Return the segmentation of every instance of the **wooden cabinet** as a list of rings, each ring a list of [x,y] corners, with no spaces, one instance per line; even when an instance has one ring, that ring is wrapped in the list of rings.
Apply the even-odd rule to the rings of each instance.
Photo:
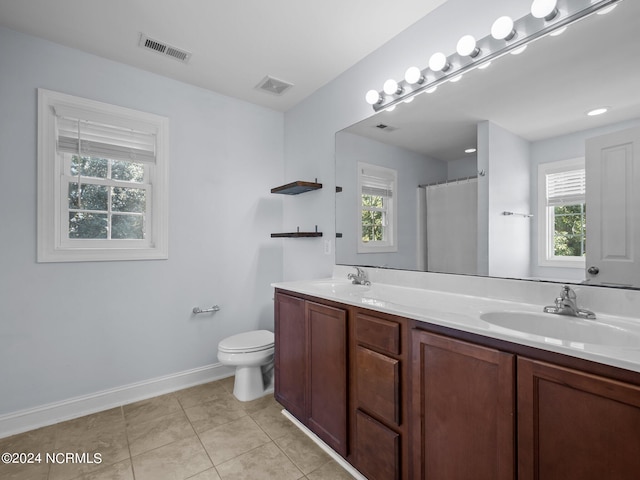
[[[412,419],[414,426],[412,454],[413,458],[414,478],[424,478],[432,480],[514,480],[515,474],[514,438],[515,419],[514,356],[507,353],[415,329],[413,333],[412,357],[413,404]]]
[[[403,339],[406,330],[406,320],[397,317],[356,309],[353,314],[354,320],[354,339],[351,348],[353,366],[352,371],[354,423],[354,464],[370,480],[397,480],[408,477],[408,451],[405,444],[408,433],[406,418],[406,409],[403,404],[407,397],[403,392],[406,383],[403,378],[406,360],[407,346]]]
[[[370,310],[277,290],[275,300],[275,398],[291,413],[370,480],[600,480],[604,479],[629,480],[639,478],[640,466],[640,374],[550,352]]]
[[[291,413],[336,451],[345,457],[348,453],[347,380],[347,319],[346,310],[324,305],[276,291],[275,302],[275,398]]]
[[[523,480],[601,480],[605,479],[634,480],[640,477],[640,387],[575,370],[524,358],[518,358],[518,379],[517,383],[518,407],[518,479]]]

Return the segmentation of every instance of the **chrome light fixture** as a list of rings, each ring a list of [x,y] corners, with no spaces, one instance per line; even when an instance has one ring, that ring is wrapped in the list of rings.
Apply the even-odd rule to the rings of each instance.
[[[621,0],[532,0],[530,13],[515,21],[507,16],[500,17],[492,24],[489,35],[479,40],[470,35],[462,36],[456,46],[456,52],[449,57],[441,52],[434,53],[429,59],[428,67],[424,69],[415,66],[409,67],[401,81],[390,79],[385,82],[382,91],[372,90],[368,91],[365,98],[375,111],[385,110],[389,111],[399,103],[406,103],[415,96],[423,92],[432,93],[443,83],[460,80],[463,74],[469,71],[488,67],[491,62],[509,53],[517,54],[523,52],[529,44],[546,35],[559,34],[572,24],[594,13],[603,14],[613,10]],[[429,76],[428,70],[434,73]]]

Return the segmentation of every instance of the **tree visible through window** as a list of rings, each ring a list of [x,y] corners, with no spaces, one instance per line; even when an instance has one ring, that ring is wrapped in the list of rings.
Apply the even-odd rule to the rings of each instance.
[[[539,257],[540,265],[554,266],[583,267],[586,250],[586,208],[585,197],[586,183],[584,159],[575,159],[541,164],[538,169],[539,181],[539,241],[540,248]]]
[[[397,247],[395,243],[397,225],[395,220],[396,216],[397,194],[397,172],[392,169],[358,162],[358,184],[359,200],[358,213],[360,217],[359,228],[358,253],[388,252],[397,251]]]
[[[38,89],[38,262],[134,260],[165,259],[168,255],[168,118],[42,89]]]
[[[145,235],[145,217],[147,209],[147,186],[142,184],[145,178],[145,164],[90,157],[81,157],[73,154],[70,159],[68,190],[69,225],[68,230],[69,238],[82,239],[143,239]]]

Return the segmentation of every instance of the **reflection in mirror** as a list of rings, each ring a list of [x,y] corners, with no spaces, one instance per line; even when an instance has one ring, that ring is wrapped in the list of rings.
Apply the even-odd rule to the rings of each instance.
[[[623,1],[608,15],[592,15],[567,29],[562,35],[539,39],[522,54],[502,56],[487,69],[470,71],[460,82],[442,84],[436,92],[421,94],[411,103],[399,105],[393,112],[381,112],[336,134],[336,183],[343,190],[336,194],[336,263],[340,264],[594,284],[640,288],[640,265],[634,257],[640,250],[640,95],[640,41],[635,33],[640,22],[640,2]],[[358,187],[358,162],[397,170],[396,215],[396,251],[357,252],[362,222],[362,199]],[[586,113],[598,107],[609,107],[606,113],[592,117]],[[559,191],[548,184],[560,181]]]

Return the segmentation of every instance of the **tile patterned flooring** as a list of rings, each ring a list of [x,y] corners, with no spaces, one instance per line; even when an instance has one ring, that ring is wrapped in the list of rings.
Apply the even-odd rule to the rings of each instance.
[[[284,480],[351,480],[351,476],[279,412],[283,409],[270,395],[251,402],[240,402],[232,396],[233,381],[232,377],[226,379],[167,394],[6,438],[0,439],[0,452],[29,452],[41,454],[41,463],[17,465],[0,463],[0,479],[5,480]],[[88,463],[47,462],[45,454],[68,453],[85,453],[89,459],[100,453],[101,462]]]

